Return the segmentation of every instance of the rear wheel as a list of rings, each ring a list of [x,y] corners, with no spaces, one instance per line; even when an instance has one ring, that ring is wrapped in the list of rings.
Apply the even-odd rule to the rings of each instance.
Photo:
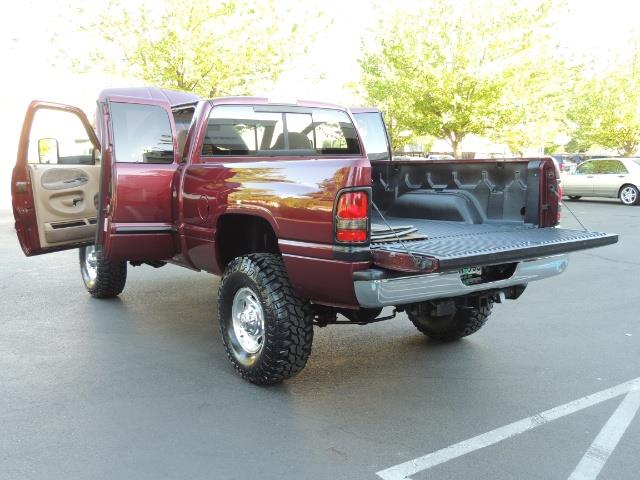
[[[493,303],[490,299],[482,306],[473,307],[465,306],[457,306],[454,313],[446,315],[436,316],[432,314],[433,310],[426,305],[421,308],[414,308],[407,311],[409,318],[417,329],[425,335],[433,339],[443,341],[452,341],[472,334],[478,331],[487,321],[492,309]]]
[[[120,294],[125,287],[127,274],[127,266],[126,262],[116,262],[105,259],[100,248],[92,245],[79,248],[79,260],[81,273],[85,287],[90,294],[96,298],[112,298]]]
[[[294,375],[303,369],[311,352],[313,333],[313,314],[307,303],[297,297],[290,284],[281,258],[273,254],[252,254],[234,259],[227,267],[220,284],[218,298],[218,314],[220,330],[227,356],[241,376],[252,383],[266,385],[278,383]]]
[[[569,199],[574,200],[579,200],[581,197],[582,196],[570,195],[569,194]]]
[[[636,186],[632,185],[624,185],[621,189],[619,193],[619,198],[621,202],[625,205],[629,205],[629,206],[638,204],[640,201],[640,192]]]

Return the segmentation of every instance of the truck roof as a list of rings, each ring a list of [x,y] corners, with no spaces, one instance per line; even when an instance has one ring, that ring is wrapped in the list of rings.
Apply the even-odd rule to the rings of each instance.
[[[270,98],[264,97],[240,96],[232,96],[230,97],[219,97],[210,100],[213,105],[233,104],[236,105],[268,105],[289,106],[293,106],[311,108],[325,108],[346,111],[345,107],[336,104],[307,100],[299,100]]]
[[[111,88],[102,90],[99,95],[99,100],[104,101],[110,96],[120,96],[147,99],[152,99],[167,100],[172,107],[197,103],[202,98],[192,93],[159,88],[155,87],[127,87],[125,88]],[[345,111],[346,108],[335,104],[306,100],[293,100],[281,101],[277,99],[271,99],[264,97],[240,96],[230,96],[226,97],[220,97],[209,100],[214,105],[230,104],[241,105],[286,105],[313,108],[323,108],[336,109]]]
[[[99,95],[99,100],[103,101],[110,96],[120,96],[149,99],[167,100],[172,107],[187,104],[196,103],[202,98],[192,93],[184,92],[166,89],[162,89],[155,87],[127,87],[125,88],[111,88],[102,90]]]

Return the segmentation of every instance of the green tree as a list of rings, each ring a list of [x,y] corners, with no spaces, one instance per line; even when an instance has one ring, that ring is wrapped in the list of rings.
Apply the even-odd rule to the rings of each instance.
[[[569,66],[563,61],[557,60],[547,63],[542,70],[533,65],[529,65],[514,72],[512,80],[503,93],[502,102],[510,106],[506,120],[487,134],[495,141],[506,144],[513,153],[522,156],[527,149],[536,147],[555,152],[558,147],[554,143],[559,134],[566,134],[569,129],[566,120],[567,111],[571,103],[571,92],[576,83],[572,80],[581,76],[582,66]]]
[[[520,124],[527,133],[545,119],[522,113],[535,102],[530,101],[533,92],[538,90],[538,81],[549,81],[549,49],[548,37],[550,1],[522,2],[495,0],[489,2],[433,0],[424,8],[411,12],[398,12],[386,26],[381,26],[374,42],[365,48],[360,62],[363,85],[367,99],[391,114],[397,130],[410,129],[417,135],[430,135],[447,140],[457,158],[461,157],[461,142],[469,134],[488,135],[510,143],[519,151],[523,145],[516,145],[515,136],[522,137],[522,132],[511,134],[510,128]],[[542,89],[540,96],[549,92]],[[530,137],[543,137],[546,133]]]
[[[283,6],[274,0],[255,2],[248,0],[169,0],[128,4],[120,0],[109,0],[107,8],[93,21],[85,23],[84,31],[100,40],[98,47],[88,55],[88,61],[75,59],[74,66],[76,70],[101,68],[108,73],[137,78],[155,86],[194,92],[207,97],[253,93],[257,89],[267,86],[279,76],[288,60],[305,51],[312,36],[308,30],[303,35],[299,26],[309,13]],[[92,19],[92,12],[79,10],[79,18]],[[314,15],[322,17],[321,12],[314,11]]]
[[[568,113],[569,118],[575,125],[574,137],[576,144],[590,146],[594,145],[617,150],[621,155],[628,156],[635,155],[640,145],[640,42],[636,42],[631,57],[605,73],[598,73],[588,78],[578,86],[573,104]]]

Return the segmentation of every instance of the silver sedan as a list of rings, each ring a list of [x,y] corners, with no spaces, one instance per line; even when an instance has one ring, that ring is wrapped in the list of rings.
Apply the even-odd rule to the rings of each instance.
[[[585,161],[576,167],[572,173],[566,173],[561,176],[564,195],[576,200],[583,196],[590,197],[600,197],[619,198],[624,205],[635,205],[640,203],[640,158],[603,158]]]

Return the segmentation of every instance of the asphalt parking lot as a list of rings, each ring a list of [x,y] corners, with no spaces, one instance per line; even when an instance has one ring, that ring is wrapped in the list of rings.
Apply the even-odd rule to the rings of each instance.
[[[412,479],[556,479],[583,478],[585,460],[599,462],[601,479],[635,479],[640,474],[640,415],[632,418],[635,382],[615,391],[610,388],[640,378],[640,207],[624,207],[614,200],[568,202],[589,229],[620,233],[618,245],[572,255],[568,270],[559,277],[530,285],[520,300],[496,306],[489,322],[479,333],[455,344],[440,344],[423,338],[404,316],[371,326],[336,326],[316,330],[312,356],[303,374],[277,387],[261,388],[246,383],[235,375],[222,350],[215,315],[217,278],[171,266],[130,268],[128,284],[120,299],[105,301],[91,299],[82,287],[75,250],[31,258],[23,257],[12,230],[12,219],[6,211],[0,218],[0,479],[348,479],[403,478],[407,467]],[[564,227],[577,226],[565,209]],[[555,415],[538,414],[560,406]],[[519,427],[502,428],[525,418]]]

